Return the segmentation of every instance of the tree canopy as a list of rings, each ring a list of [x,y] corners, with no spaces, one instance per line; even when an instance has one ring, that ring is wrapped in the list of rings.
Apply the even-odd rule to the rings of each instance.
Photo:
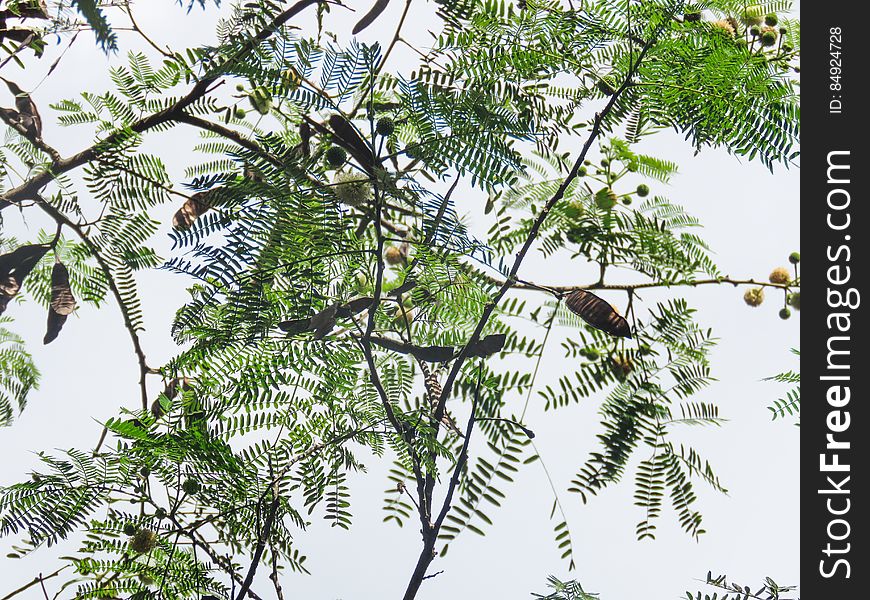
[[[383,520],[421,538],[403,597],[410,600],[462,534],[486,534],[519,469],[541,459],[525,412],[531,401],[553,412],[592,396],[600,399],[599,449],[578,464],[572,481],[553,484],[553,539],[568,569],[574,568],[573,540],[560,503],[586,500],[627,479],[638,508],[637,539],[653,538],[664,507],[670,505],[687,536],[705,533],[695,485],[726,491],[703,453],[673,431],[678,424],[719,424],[719,408],[695,395],[714,381],[709,357],[717,339],[681,294],[681,287],[742,285],[746,304],[756,308],[768,294],[782,298],[781,319],[800,307],[799,254],[764,281],[722,275],[691,213],[656,190],[677,172],[677,163],[638,150],[641,139],[674,129],[698,152],[716,147],[779,171],[798,158],[800,26],[787,2],[677,1],[439,0],[431,39],[421,43],[408,35],[411,0],[404,0],[397,22],[384,22],[389,0],[357,5],[351,32],[336,27],[347,4],[333,0],[247,0],[228,7],[213,46],[165,48],[137,26],[133,2],[7,0],[0,19],[1,67],[8,92],[0,112],[8,132],[0,156],[0,214],[44,215],[54,226],[20,239],[0,230],[0,425],[10,425],[39,381],[39,371],[13,321],[21,301],[46,307],[45,345],[59,337],[78,304],[117,305],[139,369],[139,392],[106,421],[97,447],[40,454],[44,466],[28,480],[0,488],[0,533],[21,538],[19,555],[61,542],[71,547],[58,573],[64,598],[283,598],[280,570],[305,572],[304,531],[316,517],[343,529],[352,526],[354,492],[347,478],[373,460],[390,464]],[[105,53],[124,52],[118,29],[129,28],[150,47],[111,71],[113,90],[89,90],[44,108],[19,84],[21,68],[45,73],[72,68],[59,52],[49,65],[47,43],[72,43],[86,30]],[[152,268],[170,271],[189,284],[189,297],[170,326],[177,353],[166,365],[151,364],[140,337],[148,317],[137,275]],[[200,140],[181,181],[173,180],[161,151],[161,137],[177,127],[198,129]],[[534,252],[576,260],[580,276],[573,285],[556,285],[522,269],[528,255]],[[572,328],[563,345],[567,368],[557,383],[542,385],[536,378],[553,327]],[[50,117],[86,143],[66,156],[42,130]],[[793,392],[771,408],[778,417],[798,411],[800,397]],[[478,210],[491,228],[481,236],[465,216]],[[389,33],[376,44],[355,37],[376,26]],[[638,291],[667,289],[668,299],[647,303]],[[173,244],[168,256],[155,251],[154,238],[169,235]],[[270,571],[273,590],[263,589],[257,570]],[[191,18],[210,3],[184,2]],[[391,59],[402,53],[414,66],[399,69]],[[158,216],[166,204],[175,211],[170,223]],[[317,30],[295,25],[307,17]]]

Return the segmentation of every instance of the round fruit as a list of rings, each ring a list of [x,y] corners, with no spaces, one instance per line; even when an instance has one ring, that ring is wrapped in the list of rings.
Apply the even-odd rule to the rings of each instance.
[[[240,107],[236,107],[234,110],[234,116],[238,119],[243,119],[246,115],[246,111]]]
[[[270,112],[272,105],[271,93],[264,87],[258,87],[249,94],[249,100],[253,108],[262,115],[266,115]]]
[[[639,184],[636,189],[636,192],[639,197],[645,197],[649,194],[650,190],[649,186],[645,184]]]
[[[744,24],[749,25],[759,25],[763,20],[761,16],[753,14],[751,11],[745,11],[741,19]]]
[[[787,284],[791,279],[791,275],[788,268],[782,267],[777,267],[770,273],[769,278],[769,282],[776,284]]]
[[[632,198],[629,196],[623,196],[621,200],[624,205],[631,205],[632,201]]]
[[[144,467],[140,468],[139,473],[141,477],[145,478],[149,476],[151,472],[149,468],[146,466],[142,466]]]
[[[600,357],[600,353],[598,349],[594,348],[587,348],[585,354],[586,358],[587,358],[591,361],[597,361]]]
[[[751,36],[756,37],[760,35],[760,29],[756,26],[752,26],[749,31]]]
[[[789,256],[789,262],[793,264],[798,264],[800,261],[800,253],[798,252],[792,252]]]
[[[565,209],[565,216],[571,219],[577,219],[582,216],[583,212],[583,207],[582,203],[578,202],[570,202]]]
[[[763,288],[751,288],[746,291],[744,295],[744,300],[746,304],[752,307],[756,307],[761,305],[764,300],[764,292]]]
[[[762,45],[768,47],[772,46],[776,43],[777,37],[777,32],[770,30],[763,33],[761,37],[761,41]]]
[[[788,319],[791,315],[791,311],[787,308],[783,307],[779,312],[779,317],[784,320]]]
[[[244,91],[245,88],[243,84],[241,83],[240,83],[236,85],[236,90],[240,92]]]
[[[404,260],[404,256],[399,248],[395,246],[388,246],[384,252],[384,257],[386,262],[391,265],[396,265],[401,264]]]
[[[338,146],[331,146],[326,152],[325,157],[328,164],[333,167],[339,167],[347,161],[347,154],[345,150]]]
[[[766,15],[764,19],[765,24],[769,26],[773,26],[777,25],[778,21],[776,14],[770,14]]]
[[[199,481],[195,478],[192,477],[185,480],[182,484],[182,489],[186,494],[191,495],[195,495],[201,490],[201,486]]]
[[[335,185],[334,189],[337,199],[342,203],[352,206],[358,206],[368,201],[371,197],[371,187],[368,180],[362,174],[358,174],[342,171],[337,171],[334,178]]]
[[[606,158],[601,160],[601,165],[605,167],[609,166],[610,165],[610,161]]]
[[[384,136],[389,136],[393,134],[395,127],[393,120],[387,117],[383,117],[377,121],[376,126],[376,131],[379,135]]]
[[[167,511],[164,508],[160,507],[155,510],[154,516],[159,520],[165,519],[167,515]]]
[[[588,172],[587,168],[585,166],[581,166],[578,170],[578,177],[584,177]]]
[[[128,536],[134,536],[137,531],[138,530],[136,526],[131,523],[129,523],[124,525],[123,530],[124,534]]]
[[[786,35],[788,31],[787,28],[783,27],[780,27],[779,29],[779,33],[782,35]]]
[[[147,529],[139,529],[131,538],[129,544],[132,550],[138,553],[146,553],[152,550],[157,545],[157,536],[155,532]]]
[[[598,191],[595,196],[596,205],[603,210],[609,210],[613,208],[617,202],[618,198],[614,191],[610,187],[605,187]]]
[[[788,304],[796,310],[800,311],[800,292],[792,292],[788,297]]]

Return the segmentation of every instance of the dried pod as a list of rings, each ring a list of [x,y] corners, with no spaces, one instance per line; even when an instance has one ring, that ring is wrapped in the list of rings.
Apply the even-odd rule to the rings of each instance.
[[[51,247],[47,245],[24,245],[7,254],[0,256],[0,315],[4,312],[8,304],[18,293],[25,279]]]
[[[356,35],[369,26],[386,8],[389,3],[389,0],[376,0],[375,4],[372,7],[358,22],[354,27],[352,31],[352,35]]]
[[[48,344],[57,338],[67,318],[67,315],[58,313],[51,308],[48,310],[46,333],[43,339],[43,344]]]
[[[566,306],[590,325],[611,335],[622,337],[631,338],[631,329],[625,318],[618,314],[609,303],[590,292],[583,290],[576,290],[566,297]]]
[[[295,335],[312,330],[311,324],[312,318],[303,318],[301,319],[296,319],[283,321],[278,324],[279,328],[290,335]]]
[[[52,270],[51,281],[52,286],[51,291],[51,308],[60,315],[68,315],[72,313],[76,307],[76,302],[70,287],[68,270],[63,263],[57,260]]]
[[[180,230],[187,230],[193,225],[194,221],[212,207],[209,197],[213,191],[209,191],[199,192],[191,196],[174,215],[172,221],[173,228]]]
[[[366,172],[370,174],[374,172],[375,158],[371,149],[366,142],[362,139],[357,131],[347,119],[340,115],[331,115],[329,119],[329,125],[334,133],[333,137],[333,141],[346,149]]]
[[[51,283],[51,299],[48,313],[46,333],[43,340],[45,345],[57,338],[67,318],[75,309],[76,303],[70,287],[68,269],[57,259],[52,270]]]
[[[333,304],[322,311],[311,317],[310,324],[310,328],[314,330],[314,340],[320,340],[332,330],[336,324],[336,316],[339,306],[338,304]]]
[[[32,139],[37,138],[41,138],[42,126],[41,119],[35,103],[30,96],[15,83],[4,78],[0,78],[3,79],[11,93],[15,96],[15,103],[19,114],[17,119],[18,123],[23,129],[27,137]]]

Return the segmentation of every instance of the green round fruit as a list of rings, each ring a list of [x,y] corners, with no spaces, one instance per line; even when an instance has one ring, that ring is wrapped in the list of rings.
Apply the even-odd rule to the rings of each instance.
[[[134,536],[137,531],[138,530],[136,526],[131,523],[129,523],[124,525],[123,530],[124,534],[128,536]]]
[[[377,121],[376,126],[376,131],[379,135],[384,136],[389,136],[393,134],[395,127],[393,120],[387,117],[383,117]]]
[[[234,116],[238,119],[243,119],[246,115],[246,111],[240,107],[236,107],[234,110]]]
[[[620,199],[622,203],[627,206],[632,204],[632,198],[629,196],[624,196]]]
[[[588,171],[586,167],[585,166],[581,166],[578,170],[578,174],[577,172],[578,177],[583,177],[587,175]]]
[[[779,30],[778,30],[781,35],[785,35],[789,32],[788,31],[786,27],[780,27]]]
[[[767,15],[766,15],[764,19],[764,23],[769,26],[773,26],[777,25],[778,21],[777,15],[772,13]]]
[[[787,302],[791,306],[798,311],[800,310],[800,292],[794,292],[789,294]]]
[[[583,207],[582,203],[578,202],[570,202],[565,209],[565,216],[571,219],[577,219],[582,216],[583,212]]]
[[[155,510],[154,516],[159,520],[165,519],[167,515],[167,511],[164,508],[160,507]]]
[[[240,92],[244,91],[245,90],[245,86],[241,83],[238,83],[236,86],[236,90]]]
[[[151,473],[150,469],[146,466],[144,466],[140,468],[139,473],[141,477],[146,478],[151,474]]]
[[[610,187],[605,187],[598,191],[595,196],[595,202],[598,207],[603,210],[609,210],[613,208],[617,202],[618,198],[614,191]]]
[[[272,102],[271,93],[264,87],[258,87],[249,94],[249,100],[253,108],[262,115],[267,115],[270,111],[272,107]]]
[[[587,348],[585,356],[591,361],[597,361],[600,357],[600,351],[596,348]]]
[[[775,44],[777,39],[777,35],[775,31],[765,31],[761,37],[761,42],[763,46],[771,47]]]
[[[645,197],[649,194],[650,190],[649,186],[645,184],[639,184],[636,189],[636,192],[639,197]]]
[[[197,494],[201,490],[201,486],[199,481],[195,478],[192,477],[185,480],[182,484],[182,489],[185,493],[189,495],[193,495]]]
[[[605,167],[607,167],[610,165],[610,161],[606,158],[601,160],[601,165]]]
[[[754,26],[750,28],[749,32],[752,37],[756,37],[760,35],[760,31],[759,27],[755,26]]]
[[[788,319],[791,315],[791,311],[787,308],[783,307],[779,312],[779,317],[784,320]]]
[[[333,167],[339,167],[347,161],[347,152],[342,148],[338,146],[331,146],[326,152],[325,157],[328,164]]]
[[[800,261],[801,257],[799,252],[795,251],[796,252],[792,252],[789,256],[789,262],[793,264],[798,264]]]

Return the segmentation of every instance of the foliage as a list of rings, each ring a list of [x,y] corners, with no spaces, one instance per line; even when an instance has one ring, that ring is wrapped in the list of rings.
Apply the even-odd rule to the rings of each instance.
[[[799,132],[797,85],[790,75],[799,53],[799,25],[788,20],[789,50],[755,46],[746,27],[725,31],[717,19],[737,14],[737,2],[662,0],[641,3],[589,2],[579,11],[548,0],[513,3],[467,0],[440,2],[441,31],[412,71],[390,71],[400,32],[387,47],[329,36],[329,3],[307,0],[291,4],[263,0],[234,5],[220,24],[215,46],[146,54],[134,51],[111,74],[113,91],[87,91],[52,105],[58,123],[95,142],[67,159],[43,138],[36,109],[25,91],[0,115],[9,128],[0,163],[4,168],[0,207],[47,214],[59,230],[28,241],[52,249],[25,276],[17,265],[0,268],[4,295],[52,305],[52,263],[66,265],[75,297],[99,307],[110,297],[118,306],[140,368],[141,405],[105,422],[105,441],[92,451],[41,454],[43,470],[0,491],[0,533],[25,537],[17,556],[85,534],[69,561],[76,575],[65,583],[73,597],[175,598],[245,596],[262,561],[307,572],[297,541],[317,518],[346,530],[355,518],[350,475],[376,460],[390,465],[383,520],[422,532],[422,552],[404,598],[414,598],[433,559],[465,531],[485,535],[522,466],[542,460],[518,399],[563,412],[576,403],[601,398],[599,444],[567,486],[585,502],[633,473],[635,502],[642,514],[636,537],[652,539],[665,502],[672,504],[680,526],[694,538],[704,533],[693,485],[725,489],[698,450],[676,439],[681,425],[719,425],[718,408],[694,397],[714,381],[709,356],[716,339],[679,295],[651,305],[640,300],[637,289],[748,282],[722,277],[688,210],[659,193],[678,165],[637,151],[638,140],[666,127],[678,130],[697,150],[716,146],[774,167],[792,163]],[[147,322],[136,272],[159,268],[194,282],[170,329],[178,354],[158,369],[149,365],[138,336]],[[565,295],[579,288],[624,295],[632,337],[614,337],[562,306]],[[0,396],[3,425],[36,384],[37,373],[20,339],[1,330],[5,396]],[[533,245],[542,252],[593,265],[597,278],[564,288],[519,279],[520,266]],[[149,141],[181,123],[199,129],[198,154],[177,183]],[[555,384],[537,383],[538,366],[555,327],[565,334],[564,351],[572,366]],[[75,2],[106,51],[119,44],[100,2]],[[572,569],[574,542],[553,483],[554,542]],[[494,223],[482,240],[471,233],[464,220],[476,200]],[[315,5],[319,35],[304,38],[290,20]],[[554,598],[592,598],[580,586],[553,580]],[[68,4],[61,2],[45,33],[69,31]],[[153,249],[154,235],[168,231],[174,247],[166,258]],[[145,381],[158,376],[166,390],[149,398]],[[167,203],[177,209],[171,227],[158,218]],[[800,290],[797,280],[770,284],[788,294]],[[3,232],[4,249],[24,243]],[[707,16],[695,22],[682,16],[699,9]],[[530,301],[514,295],[520,290],[537,292]]]

